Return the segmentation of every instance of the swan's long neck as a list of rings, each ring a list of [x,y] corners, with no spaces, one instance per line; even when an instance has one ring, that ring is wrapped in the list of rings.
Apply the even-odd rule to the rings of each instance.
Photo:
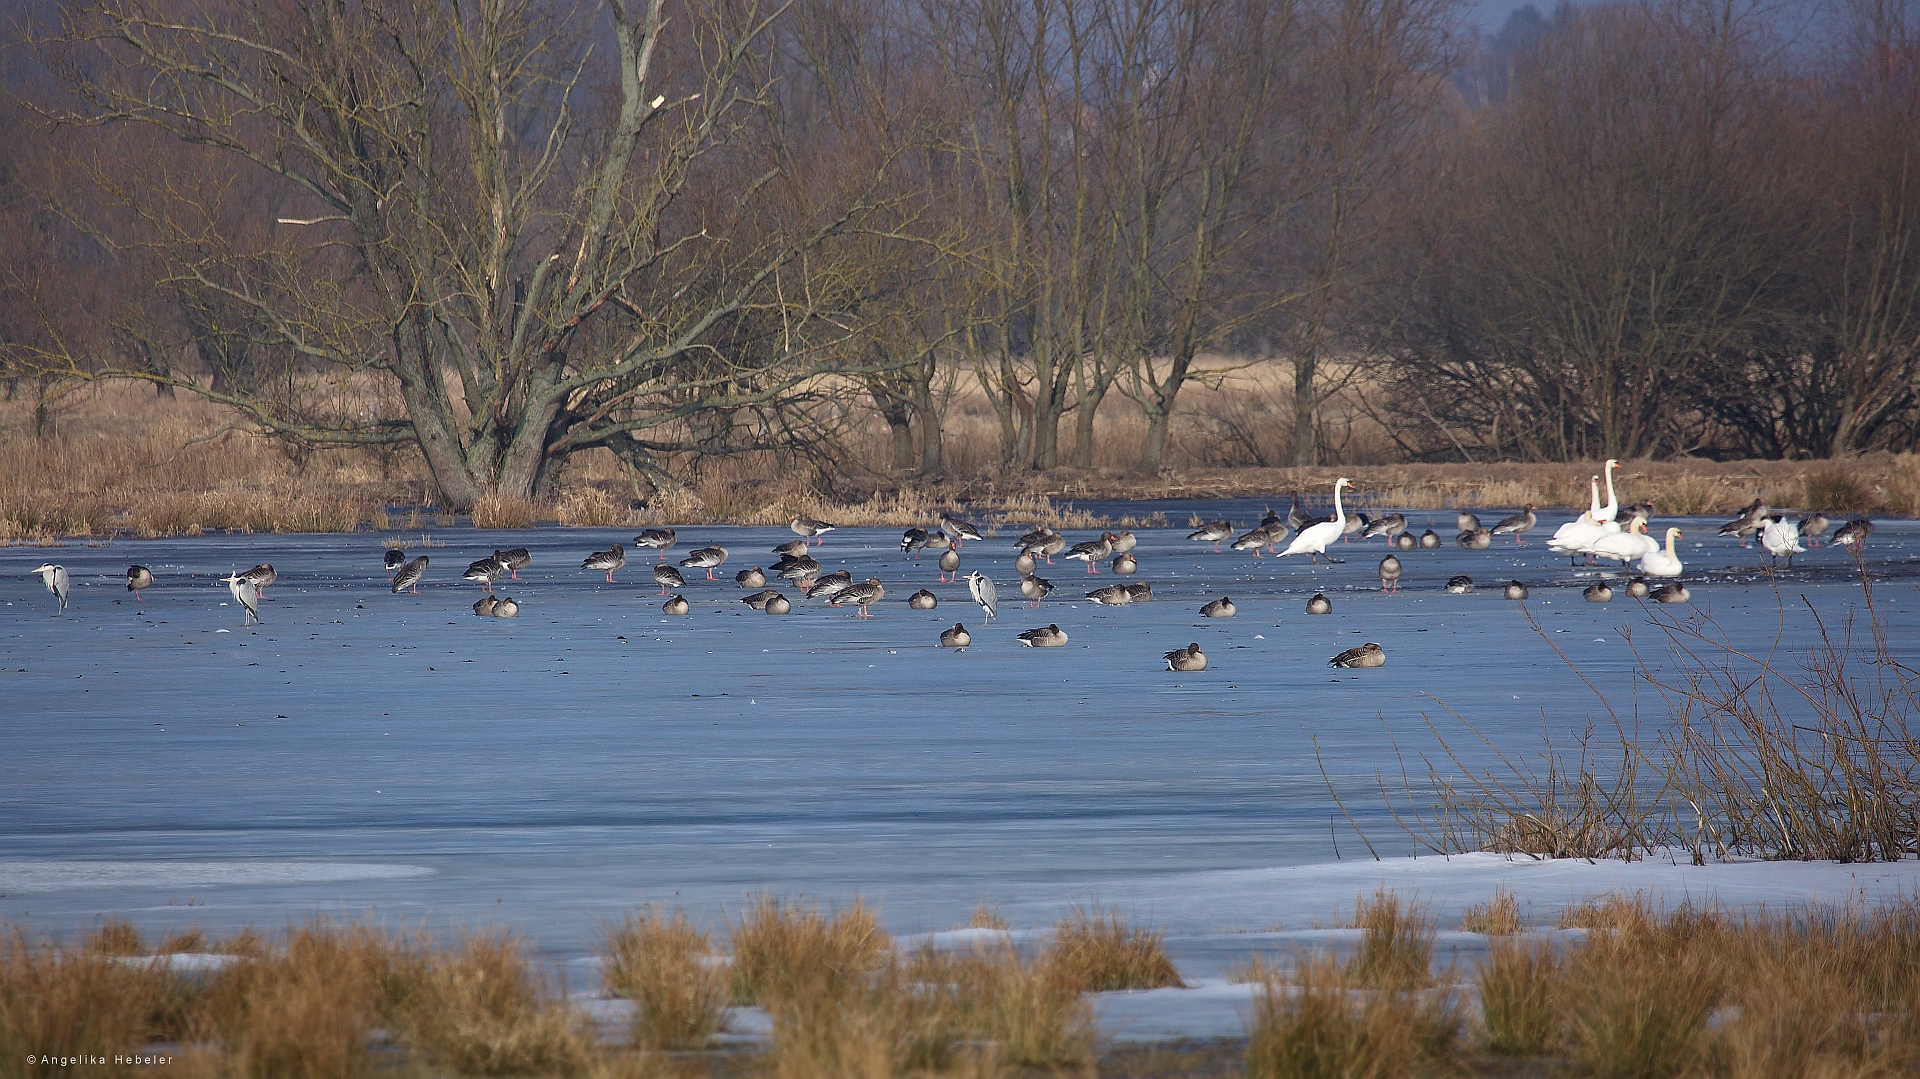
[[[1605,471],[1608,500],[1602,512],[1609,520],[1618,515],[1618,505],[1614,483],[1612,479],[1613,463],[1608,461]]]
[[[1342,504],[1341,497],[1342,484],[1337,482],[1334,489],[1334,495],[1336,510],[1336,521],[1344,531],[1346,518]]]
[[[1669,559],[1677,559],[1674,545],[1676,530],[1669,529],[1666,538],[1666,553]]]
[[[1598,490],[1598,483],[1597,478],[1590,479],[1591,503],[1588,513],[1591,519],[1597,523],[1600,518],[1602,511]]]

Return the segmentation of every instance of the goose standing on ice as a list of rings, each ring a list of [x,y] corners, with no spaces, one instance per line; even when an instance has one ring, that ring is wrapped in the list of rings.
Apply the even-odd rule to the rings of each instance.
[[[918,561],[918,553],[928,545],[930,537],[929,532],[925,529],[917,527],[910,527],[903,532],[900,548],[903,553],[911,553]]]
[[[683,588],[686,582],[682,574],[675,567],[657,562],[652,571],[652,580],[661,587],[660,595],[664,597],[668,594],[669,588]]]
[[[1874,524],[1867,518],[1858,518],[1850,521],[1835,533],[1833,543],[1857,552],[1863,548],[1864,542],[1875,530]]]
[[[1022,595],[1030,601],[1028,607],[1038,608],[1043,600],[1055,590],[1055,585],[1049,580],[1030,574],[1021,578],[1019,585]]]
[[[1820,546],[1820,540],[1828,530],[1831,523],[1828,517],[1822,513],[1815,511],[1802,517],[1799,522],[1799,533],[1809,548],[1816,548]]]
[[[1306,613],[1310,615],[1325,615],[1331,613],[1331,603],[1323,594],[1317,593],[1307,602]]]
[[[826,532],[834,530],[836,526],[826,522],[803,516],[796,516],[791,522],[789,527],[796,534],[809,541],[818,540],[817,545],[823,545],[824,541],[823,537]]]
[[[135,593],[136,599],[140,598],[141,591],[152,586],[154,579],[153,575],[149,569],[142,565],[135,564],[129,566],[127,573],[128,581],[127,590]]]
[[[954,548],[958,548],[964,540],[982,540],[985,538],[972,523],[947,512],[943,512],[940,517],[940,526],[952,540]]]
[[[1316,517],[1310,516],[1302,511],[1300,506],[1301,496],[1297,490],[1292,496],[1291,506],[1285,519],[1285,523],[1289,529],[1296,532],[1319,521]],[[1269,523],[1263,519],[1263,524]],[[1269,511],[1268,517],[1272,516]]]
[[[1373,538],[1377,536],[1384,536],[1391,542],[1397,542],[1399,536],[1407,532],[1407,524],[1404,514],[1396,512],[1374,520],[1363,530],[1362,538]]]
[[[1350,542],[1352,536],[1363,533],[1366,528],[1370,523],[1368,516],[1363,512],[1358,512],[1352,515],[1348,516],[1343,526],[1342,543]]]
[[[1338,668],[1379,668],[1384,666],[1385,660],[1384,649],[1377,643],[1369,642],[1361,646],[1343,651],[1329,661],[1330,666]]]
[[[939,582],[946,583],[958,580],[957,570],[960,564],[960,557],[956,550],[950,549],[942,552],[938,564],[940,571]]]
[[[245,612],[245,624],[250,625],[257,621],[263,623],[258,614],[258,586],[244,573],[234,573],[225,580],[234,599],[241,604]]]
[[[1347,477],[1339,477],[1334,484],[1335,519],[1314,524],[1300,531],[1288,548],[1279,554],[1282,557],[1306,552],[1316,565],[1330,543],[1344,534],[1347,518],[1341,499],[1341,491],[1352,484]]]
[[[974,601],[980,606],[989,621],[997,616],[997,591],[992,580],[977,571],[973,571],[966,575],[970,594]]]
[[[405,563],[406,558],[403,552],[396,548],[390,548],[385,551],[384,558],[384,567],[391,581],[393,574]]]
[[[417,585],[423,578],[429,566],[429,556],[423,555],[405,563],[395,574],[391,583],[391,592],[397,594],[403,591],[410,591],[414,594],[418,594]]]
[[[1192,672],[1204,671],[1207,667],[1207,658],[1196,641],[1185,647],[1166,652],[1163,657],[1167,663],[1167,671]]]
[[[1230,549],[1236,551],[1251,551],[1256,558],[1262,557],[1262,550],[1269,548],[1277,541],[1275,529],[1281,539],[1285,536],[1287,526],[1282,523],[1258,526],[1233,541],[1230,545]]]
[[[1656,548],[1642,556],[1639,561],[1639,566],[1643,573],[1657,577],[1678,577],[1683,571],[1683,563],[1675,552],[1674,541],[1683,534],[1678,527],[1670,527],[1666,530],[1664,550]]]
[[[666,560],[667,552],[677,543],[677,535],[675,529],[667,527],[645,529],[634,539],[635,549],[652,548],[656,549],[660,560]]]
[[[841,570],[822,577],[804,590],[808,599],[823,599],[831,601],[855,584],[850,571]]]
[[[624,548],[616,542],[607,550],[591,554],[582,562],[582,568],[605,571],[607,583],[614,584],[613,572],[625,566],[626,560]]]
[[[470,564],[463,575],[464,580],[482,584],[484,590],[490,595],[493,591],[493,582],[506,572],[506,567],[491,555]]]
[[[1737,517],[1720,528],[1718,534],[1723,537],[1733,536],[1738,538],[1743,548],[1749,546],[1749,538],[1762,527],[1760,520],[1767,516],[1767,507],[1762,498],[1756,498]]]
[[[1187,538],[1191,541],[1207,542],[1212,543],[1215,554],[1220,551],[1219,543],[1232,535],[1233,527],[1230,521],[1219,520],[1205,523],[1198,529],[1190,533]]]
[[[724,564],[729,556],[726,548],[718,546],[709,546],[691,552],[689,556],[679,562],[682,568],[704,569],[708,580],[717,581],[714,570]]]
[[[1211,618],[1228,618],[1235,617],[1237,613],[1237,608],[1229,597],[1223,597],[1207,603],[1200,608],[1200,612],[1203,616]]]
[[[853,585],[829,600],[829,605],[838,606],[847,603],[853,603],[857,607],[856,618],[871,618],[869,607],[884,597],[884,587],[877,578],[869,578],[864,582]]]
[[[1521,513],[1507,517],[1498,522],[1490,531],[1492,535],[1511,534],[1516,537],[1516,546],[1525,546],[1524,534],[1532,530],[1537,524],[1536,508],[1535,504],[1527,504]]]
[[[964,624],[956,622],[954,626],[942,632],[939,638],[940,646],[944,648],[964,649],[971,644],[971,636]]]
[[[1068,560],[1080,560],[1085,563],[1087,574],[1098,574],[1097,563],[1105,559],[1111,554],[1113,534],[1108,531],[1095,540],[1074,545],[1065,556]]]
[[[504,552],[496,550],[494,554],[495,559],[505,566],[512,580],[520,580],[517,576],[517,569],[525,568],[532,562],[529,550],[524,547],[517,547]]]
[[[68,604],[70,589],[70,577],[68,571],[61,565],[47,563],[36,569],[48,591],[53,594],[57,601],[58,613],[63,614]]]
[[[1793,555],[1806,552],[1801,543],[1798,522],[1784,517],[1772,517],[1763,527],[1760,534],[1761,544],[1776,560],[1783,555],[1787,558],[1787,568],[1791,571]]]
[[[268,587],[277,581],[277,570],[269,563],[262,563],[240,574],[254,585],[257,595],[261,598],[265,598],[265,592]]]
[[[1403,573],[1403,567],[1401,562],[1396,556],[1389,554],[1382,559],[1379,566],[1379,573],[1382,592],[1397,592],[1399,588],[1399,583]]]
[[[796,558],[807,554],[808,543],[803,539],[797,539],[774,546],[770,551],[783,558]]]

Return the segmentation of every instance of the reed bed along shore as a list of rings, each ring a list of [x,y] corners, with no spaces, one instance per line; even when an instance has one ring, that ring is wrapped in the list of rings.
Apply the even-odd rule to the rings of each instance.
[[[456,517],[444,511],[416,451],[409,446],[322,450],[286,446],[239,426],[231,413],[187,394],[159,399],[146,387],[100,384],[69,396],[50,433],[35,438],[27,400],[0,402],[0,542],[46,542],[63,538],[160,537],[216,532],[327,532],[472,525],[509,529],[540,524],[623,527],[662,523],[783,524],[801,513],[849,525],[902,526],[930,523],[941,509],[958,506],[987,523],[1047,524],[1054,527],[1149,527],[1158,522],[1102,519],[1074,507],[1087,500],[1279,498],[1296,491],[1321,499],[1337,474],[1354,478],[1356,505],[1425,509],[1520,506],[1584,507],[1597,463],[1390,464],[1353,446],[1334,464],[1309,469],[1222,464],[1201,424],[1207,406],[1197,394],[1163,471],[1150,477],[1131,471],[1126,448],[1138,442],[1124,413],[1102,413],[1092,467],[1033,472],[998,468],[991,410],[964,396],[949,410],[946,475],[933,479],[887,472],[884,430],[855,434],[834,469],[762,453],[675,464],[690,480],[684,489],[657,493],[606,452],[583,454],[569,461],[552,496],[538,504],[493,498]],[[1662,515],[1721,514],[1760,497],[1777,506],[1834,513],[1920,516],[1920,456],[1883,454],[1837,461],[1631,461],[1617,477],[1629,497],[1651,499]]]
[[[1222,1074],[1254,1077],[1549,1076],[1669,1077],[1899,1076],[1920,1068],[1920,901],[1886,907],[1735,912],[1690,906],[1661,911],[1637,895],[1599,895],[1563,911],[1556,927],[1503,919],[1461,927],[1487,936],[1483,958],[1465,966],[1435,964],[1436,923],[1423,908],[1383,890],[1358,901],[1352,922],[1359,939],[1345,954],[1312,950],[1232,966],[1228,978],[1251,988],[1244,1038],[1141,1050],[1101,1043],[1088,992],[1179,984],[1158,937],[1107,911],[1079,911],[1028,947],[990,936],[947,950],[899,945],[861,905],[834,911],[762,898],[717,933],[693,925],[682,911],[643,910],[603,928],[603,996],[634,1002],[625,1009],[594,1005],[536,970],[526,941],[503,931],[438,935],[324,921],[214,940],[190,931],[152,942],[128,922],[108,921],[79,939],[54,943],[8,927],[0,942],[0,1079],[66,1073],[55,1057],[83,1053],[109,1061],[89,1072],[205,1076],[734,1076],[825,1077]],[[758,1007],[772,1023],[770,1037],[722,1039],[732,1006]],[[165,1058],[165,1066],[113,1063],[115,1057]]]

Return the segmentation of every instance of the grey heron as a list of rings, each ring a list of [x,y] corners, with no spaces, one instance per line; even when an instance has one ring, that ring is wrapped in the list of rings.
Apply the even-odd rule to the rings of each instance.
[[[258,586],[248,574],[236,572],[225,579],[233,598],[242,605],[245,611],[245,622],[249,625],[257,621],[263,623],[258,614]]]
[[[973,571],[966,575],[970,594],[976,603],[980,605],[989,621],[997,617],[997,591],[993,581],[978,571]]]
[[[39,574],[46,588],[56,597],[59,612],[63,614],[68,602],[70,587],[70,580],[68,572],[63,566],[49,563],[41,565],[35,572]]]

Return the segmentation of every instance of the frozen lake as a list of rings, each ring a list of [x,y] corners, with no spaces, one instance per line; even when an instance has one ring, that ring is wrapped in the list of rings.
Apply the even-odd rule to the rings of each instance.
[[[1138,531],[1139,580],[1154,583],[1153,603],[1104,609],[1081,597],[1116,578],[1063,562],[1042,570],[1059,588],[1041,611],[1023,610],[1012,570],[1014,529],[963,549],[963,564],[1000,582],[1001,620],[987,626],[961,584],[937,584],[934,559],[901,556],[898,528],[833,531],[815,556],[888,588],[871,621],[802,597],[784,619],[744,608],[734,571],[771,562],[786,530],[688,526],[673,555],[713,542],[733,551],[716,584],[687,571],[691,616],[668,619],[641,552],[611,585],[579,561],[633,530],[438,531],[420,596],[388,594],[379,535],[235,536],[0,551],[0,918],[59,933],[115,913],[147,926],[274,927],[310,912],[522,927],[558,958],[589,950],[598,921],[646,902],[678,903],[713,923],[753,892],[877,902],[896,933],[953,926],[982,900],[1030,926],[1077,902],[1110,902],[1168,929],[1181,961],[1211,969],[1225,935],[1333,919],[1382,871],[1334,813],[1310,738],[1384,855],[1413,852],[1368,796],[1375,768],[1396,768],[1387,729],[1412,753],[1431,747],[1422,712],[1447,725],[1435,697],[1519,755],[1606,715],[1495,585],[1520,578],[1545,631],[1624,711],[1633,707],[1633,665],[1619,631],[1648,621],[1638,601],[1586,604],[1578,591],[1596,575],[1544,550],[1564,514],[1544,514],[1528,548],[1457,549],[1451,512],[1408,514],[1447,540],[1441,550],[1406,552],[1402,594],[1376,592],[1383,540],[1340,546],[1341,566],[1222,553],[1185,539],[1190,511],[1252,525],[1257,504],[1190,502],[1096,509],[1142,516],[1161,508],[1175,527]],[[1720,521],[1679,523],[1694,603],[1742,641],[1770,640],[1778,624],[1764,555],[1713,535]],[[1920,527],[1882,521],[1866,552],[1897,649],[1920,654]],[[1792,646],[1809,640],[1802,594],[1831,619],[1859,602],[1851,555],[1823,548],[1780,577]],[[529,546],[534,563],[501,589],[524,605],[518,620],[476,619],[462,568],[496,547]],[[259,626],[246,628],[220,577],[265,560],[279,568]],[[1386,647],[1384,670],[1332,672],[1327,657],[1367,640]],[[75,587],[66,618],[30,571],[46,559],[67,566]],[[1204,674],[1167,673],[1160,653],[1198,640],[1213,662]],[[1019,649],[1014,634],[1052,621],[1072,637],[1060,650]],[[151,566],[160,582],[137,601],[123,586],[129,562]],[[964,654],[936,648],[938,631],[961,620],[975,635]],[[1392,879],[1446,889],[1438,860],[1430,875],[1398,862]],[[1223,594],[1240,606],[1236,619],[1203,620],[1196,608]],[[1879,886],[1914,889],[1907,863],[1867,873]],[[1517,866],[1548,901],[1575,885]],[[910,611],[905,596],[924,586],[941,597],[938,611]],[[1471,597],[1440,590],[1458,572],[1481,584]],[[1333,598],[1330,617],[1303,614],[1315,589]],[[1481,889],[1508,871],[1474,862]],[[1658,701],[1641,692],[1642,720],[1659,720]]]

